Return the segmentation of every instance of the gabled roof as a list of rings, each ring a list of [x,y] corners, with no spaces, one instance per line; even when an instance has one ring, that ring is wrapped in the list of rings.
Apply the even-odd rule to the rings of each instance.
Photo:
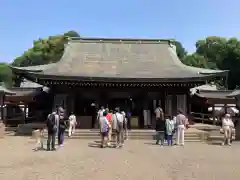
[[[240,90],[238,89],[235,90],[226,96],[231,97],[235,97],[240,95]]]
[[[197,91],[207,90],[208,91],[214,91],[218,90],[217,86],[214,84],[203,84],[205,85],[198,86],[190,89],[190,91],[191,95],[195,95],[193,94],[197,93]]]
[[[39,78],[57,78],[70,79],[105,80],[103,79],[139,80],[165,81],[201,81],[205,78],[208,78],[214,76],[224,76],[229,71],[212,70],[193,67],[184,65],[179,59],[176,53],[175,47],[171,45],[171,42],[167,40],[151,39],[111,39],[89,38],[78,38],[70,40],[60,61],[54,64],[47,65],[47,66],[20,68],[12,67],[13,70],[20,70],[25,71]]]
[[[21,71],[36,72],[40,72],[52,67],[56,65],[56,63],[52,63],[50,64],[46,64],[42,65],[32,66],[23,67],[9,66],[15,71]]]
[[[10,95],[15,94],[17,94],[15,92],[10,90],[3,86],[0,86],[0,93],[8,94],[12,94]]]
[[[211,99],[234,99],[232,98],[227,96],[233,91],[229,90],[214,90],[216,91],[212,90],[200,90],[199,93],[195,93],[195,95],[202,98]]]

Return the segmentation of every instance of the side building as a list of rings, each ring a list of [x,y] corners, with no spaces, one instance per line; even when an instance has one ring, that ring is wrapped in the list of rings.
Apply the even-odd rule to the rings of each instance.
[[[53,64],[31,67],[11,67],[14,74],[50,88],[50,92],[54,99],[45,103],[51,103],[51,107],[58,105],[64,107],[68,113],[73,112],[77,115],[78,120],[87,127],[90,127],[89,123],[91,118],[94,118],[93,111],[91,104],[102,105],[111,109],[117,106],[126,111],[131,111],[133,117],[138,119],[137,127],[143,123],[143,110],[149,110],[149,118],[152,119],[156,106],[159,105],[164,109],[166,115],[171,116],[176,114],[177,108],[183,109],[186,113],[190,112],[190,100],[189,90],[194,87],[202,85],[207,81],[218,77],[223,78],[227,77],[228,71],[212,70],[193,67],[184,65],[177,56],[175,47],[169,40],[149,39],[117,39],[95,38],[74,38],[69,40],[62,57],[59,62]]]

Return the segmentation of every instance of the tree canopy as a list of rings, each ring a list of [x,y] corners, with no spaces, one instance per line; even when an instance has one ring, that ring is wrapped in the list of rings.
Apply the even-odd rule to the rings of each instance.
[[[47,38],[42,38],[33,41],[33,47],[24,52],[22,56],[17,57],[13,62],[12,65],[17,66],[30,66],[46,64],[53,63],[59,61],[63,53],[65,44],[67,43],[67,38],[70,37],[79,37],[78,33],[74,31],[69,31],[61,35],[50,36]]]
[[[173,40],[176,47],[177,54],[181,61],[185,64],[191,66],[205,68],[226,70],[230,70],[228,81],[228,85],[230,89],[234,89],[236,86],[240,85],[240,69],[239,71],[240,63],[240,40],[236,38],[232,38],[228,39],[223,37],[211,36],[200,40],[195,43],[196,50],[193,54],[188,54],[186,50],[178,40]],[[50,36],[46,38],[41,38],[37,40],[33,41],[33,47],[27,50],[20,56],[14,59],[12,65],[17,66],[29,66],[46,64],[53,63],[59,61],[63,53],[65,45],[67,41],[67,37],[79,37],[78,33],[74,31],[70,31],[59,35]],[[11,84],[11,71],[7,65],[8,64],[0,63],[0,81],[6,82],[7,84]]]
[[[7,86],[11,86],[12,84],[12,74],[11,70],[8,65],[9,64],[4,63],[0,63],[0,83],[3,83]]]

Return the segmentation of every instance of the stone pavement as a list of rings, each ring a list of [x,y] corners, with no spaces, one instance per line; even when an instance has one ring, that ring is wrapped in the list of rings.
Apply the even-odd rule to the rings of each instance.
[[[0,156],[0,180],[74,180],[78,179],[91,180],[115,180],[119,179],[124,180],[157,180],[161,179],[168,180],[223,180],[227,179],[232,180],[236,180],[240,179],[240,172],[239,170],[240,158],[239,154],[240,150],[240,144],[236,143],[229,147],[228,146],[222,147],[218,145],[209,145],[201,143],[188,143],[183,147],[162,147],[155,145],[153,141],[136,140],[126,141],[124,149],[104,149],[98,148],[97,143],[90,140],[67,140],[64,147],[55,152],[51,152],[43,151],[33,152],[34,141],[26,137],[13,137],[9,136],[0,140],[1,151]]]

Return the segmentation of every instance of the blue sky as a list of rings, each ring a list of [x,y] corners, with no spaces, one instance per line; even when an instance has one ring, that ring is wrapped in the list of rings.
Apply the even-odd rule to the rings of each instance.
[[[158,38],[175,38],[181,42],[188,51],[192,52],[195,50],[194,46],[196,41],[210,35],[230,37],[240,37],[240,13],[239,9],[240,5],[240,0],[203,0],[199,1],[193,0],[123,0],[119,1],[103,0],[71,0],[67,1],[55,0],[43,0],[39,1],[27,0],[0,0],[0,33],[1,37],[0,46],[0,61],[10,62],[17,56],[19,56],[26,50],[31,47],[34,39],[62,33],[69,30],[74,30],[80,33],[81,36],[90,37],[125,37]]]

